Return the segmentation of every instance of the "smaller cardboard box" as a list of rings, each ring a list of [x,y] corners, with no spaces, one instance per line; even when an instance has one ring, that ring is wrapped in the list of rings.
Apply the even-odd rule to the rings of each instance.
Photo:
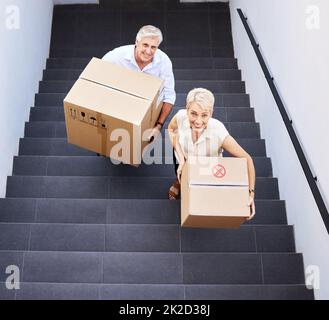
[[[81,147],[108,157],[116,161],[137,166],[141,164],[143,153],[149,144],[148,137],[158,118],[162,107],[161,94],[164,80],[148,74],[131,70],[99,59],[93,58],[84,70],[67,95],[64,100],[64,109],[68,142]]]
[[[249,197],[249,190],[247,164],[247,160],[242,158],[212,157],[198,157],[190,156],[183,168],[181,180],[181,224],[183,227],[216,228],[239,228],[242,223],[250,216]]]

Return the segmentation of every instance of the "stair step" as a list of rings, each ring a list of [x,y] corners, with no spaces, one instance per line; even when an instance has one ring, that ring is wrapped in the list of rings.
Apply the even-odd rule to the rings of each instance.
[[[33,155],[56,156],[96,156],[95,153],[87,150],[68,143],[65,138],[21,138],[19,145],[19,155]],[[265,141],[261,139],[237,139],[237,142],[253,157],[266,157]],[[172,157],[172,147],[167,134],[161,139],[159,138],[154,144],[154,148],[150,147],[148,153],[152,152],[152,148],[158,152],[162,151],[162,156],[168,157]],[[152,160],[149,155],[145,155],[144,160],[148,161]],[[228,155],[225,151],[224,156]],[[162,149],[160,148],[162,143]]]
[[[206,41],[198,41],[194,39],[197,44],[193,45],[186,39],[182,42],[181,36],[171,39],[170,33],[166,37],[167,44],[165,47],[161,46],[162,49],[171,59],[183,57],[202,57],[209,58],[213,57],[228,58],[234,58],[232,39],[231,33],[227,30],[222,30],[222,33],[217,34],[217,46],[212,48],[211,49],[209,40],[205,37],[202,38]],[[108,34],[104,33],[100,34],[95,31],[93,36],[89,33],[82,36],[84,37],[78,42],[93,46],[90,48],[59,48],[53,47],[50,51],[50,58],[83,58],[90,59],[93,57],[101,58],[109,51],[121,45],[129,44],[134,41],[136,34],[136,29],[130,31],[130,34],[122,42],[117,38],[110,39]],[[108,47],[95,47],[97,44],[106,42]],[[187,44],[182,47],[182,43]]]
[[[32,107],[30,111],[30,123],[25,123],[25,136],[28,137],[51,137],[55,135],[57,137],[66,137],[64,109],[63,107],[54,107],[50,108],[42,107]],[[232,108],[215,107],[214,109],[213,118],[217,119],[224,123],[229,132],[238,139],[239,135],[244,138],[260,138],[259,123],[255,123],[255,116],[253,108],[246,107],[242,108],[238,107]],[[170,121],[181,108],[174,107],[164,124],[164,128],[166,129]]]
[[[239,229],[203,229],[181,228],[177,225],[152,225],[148,224],[122,225],[70,224],[40,223],[36,224],[0,223],[0,230],[2,239],[0,243],[0,250],[35,251],[113,252],[238,252],[295,252],[293,230],[292,226],[258,226],[244,225]]]
[[[91,284],[85,284],[63,283],[21,283],[20,288],[16,294],[16,300],[99,300],[101,292],[103,285]]]
[[[313,290],[307,289],[305,285],[190,285],[185,287],[185,299],[188,300],[314,300],[314,295]]]
[[[175,88],[176,92],[182,93],[187,92],[192,89],[196,87],[203,87],[217,93],[245,93],[245,85],[243,81],[197,81],[183,80],[175,81]],[[39,87],[39,93],[68,93],[74,84],[74,81],[68,81],[41,81]]]
[[[183,300],[184,298],[184,285],[168,285],[164,284],[156,285],[152,284],[148,285],[139,284],[137,285],[131,285],[125,284],[121,285],[93,284],[47,283],[21,283],[21,287],[17,295],[17,300],[35,300],[39,299],[44,300],[123,300],[121,299],[130,300],[146,300],[168,300],[174,299]],[[299,296],[298,292],[293,296]],[[0,292],[0,299],[1,297],[1,290]]]
[[[165,35],[164,43],[160,46],[163,48],[168,45],[188,45],[192,43],[199,44],[201,48],[214,43],[215,35],[219,38],[221,44],[228,41],[232,42],[232,38],[228,36],[225,38],[218,37],[220,33],[230,32],[230,14],[228,10],[209,9],[209,6],[200,6],[198,11],[191,9],[195,7],[186,5],[179,7],[168,5],[164,2],[158,1],[155,6],[149,2],[139,2],[136,8],[136,1],[127,1],[127,6],[118,7],[113,5],[112,0],[110,7],[105,6],[111,10],[96,10],[63,12],[60,14],[54,14],[53,22],[52,47],[56,46],[65,45],[71,46],[76,45],[94,47],[104,45],[109,45],[112,47],[128,43],[133,43],[137,31],[142,25],[149,24],[153,24],[165,31]],[[176,32],[182,28],[182,20],[185,30],[190,30],[183,36]],[[213,36],[208,37],[212,30]],[[108,32],[116,29],[117,32]],[[124,28],[121,27],[123,21],[124,23]]]
[[[63,283],[21,283],[20,290],[16,291],[16,300],[174,300],[268,300],[314,300],[314,294],[313,290],[309,290],[305,285],[168,285],[140,284],[136,285],[124,284],[85,284]],[[15,291],[6,289],[5,284],[0,284],[0,299],[15,299]]]
[[[215,107],[250,107],[250,98],[248,94],[215,94]],[[66,95],[65,93],[46,93],[40,94],[40,93],[35,95],[35,105],[42,107],[63,107],[63,101]],[[187,93],[178,93],[176,96],[175,106],[180,108],[185,107],[186,103],[186,99]]]
[[[0,300],[15,300],[16,296],[17,290],[8,290],[5,283],[1,283],[0,281]]]
[[[229,6],[225,3],[216,2],[214,3],[198,3],[188,2],[170,1],[140,1],[136,6],[136,1],[130,0],[123,2],[119,0],[112,0],[110,3],[106,0],[100,0],[98,4],[78,4],[56,5],[54,7],[54,14],[63,14],[99,12],[117,12],[128,11],[132,10],[137,12],[166,10],[170,12],[175,11],[194,11],[198,12],[201,10],[208,12],[209,8],[214,12],[229,12]]]
[[[171,58],[174,70],[177,69],[197,69],[204,68],[211,69],[215,68],[226,69],[237,69],[237,59],[233,58],[226,58],[194,57],[190,57],[188,54],[186,57],[176,58]],[[90,58],[49,58],[46,65],[48,69],[64,69],[62,68],[71,69],[83,69],[90,62]]]
[[[0,266],[3,271],[9,265],[17,265],[21,270],[24,257],[24,270],[21,281],[25,282],[86,283],[129,284],[242,284],[304,284],[304,275],[302,255],[297,253],[152,253],[134,253],[126,252],[114,253],[80,252],[32,252],[7,251],[1,252],[0,261]],[[1,277],[1,283],[8,276],[4,273]]]
[[[234,54],[233,45],[232,39],[229,39],[231,32],[226,27],[220,26],[218,27],[222,30],[218,32],[217,42],[215,46],[211,39],[208,40],[202,33],[201,38],[197,42],[193,35],[190,39],[181,33],[175,35],[171,42],[168,41],[168,45],[164,49],[165,52],[170,58],[189,57],[230,58],[234,58]],[[135,32],[132,32],[133,37]]]
[[[60,15],[63,14],[92,12],[98,12],[103,9],[103,5],[97,4],[69,4],[65,5],[54,5],[54,16]],[[115,1],[113,1],[113,3],[118,3]],[[117,2],[120,3],[120,2],[121,1]]]
[[[174,201],[151,199],[123,199],[117,200],[113,199],[109,200],[97,199],[47,199],[8,198],[4,199],[0,199],[0,222],[15,223],[60,223],[93,224],[163,224],[180,225],[180,201]],[[286,225],[287,221],[284,201],[278,200],[256,200],[255,204],[257,213],[252,221],[245,222],[245,225]]]
[[[32,198],[58,198],[111,199],[166,199],[168,190],[173,181],[173,178],[163,177],[97,177],[47,176],[43,177],[35,176],[12,176],[7,178],[7,197]],[[256,199],[279,199],[278,182],[276,178],[256,178]]]
[[[241,71],[236,69],[205,69],[178,69],[174,70],[175,80],[212,80],[241,80]],[[43,81],[50,81],[77,80],[84,69],[48,69],[43,71]]]
[[[213,117],[223,122],[227,129],[234,137],[255,138],[260,138],[259,124],[254,122],[255,118],[254,113],[254,109],[248,107],[242,108],[237,107],[235,108],[228,108],[216,107],[214,110]],[[55,126],[56,135],[61,133],[64,138],[66,136],[62,123],[57,122],[64,122],[65,120],[63,107],[31,107],[30,112],[30,123],[27,123],[25,129],[39,125],[48,127]],[[172,118],[181,108],[176,108],[175,106],[165,123],[164,128],[166,128]],[[25,130],[25,136],[27,136],[27,131]],[[49,124],[42,123],[47,121]],[[34,122],[39,122],[38,124],[34,124]],[[52,128],[50,132],[54,132]]]
[[[24,137],[47,137],[62,138],[66,137],[66,128],[65,124],[64,109],[61,107],[32,107],[30,113],[30,122],[26,123]],[[220,108],[215,108],[213,116],[215,119],[219,119],[225,126],[232,136],[236,138],[243,138],[260,139],[260,128],[259,123],[253,122],[254,116],[254,110],[249,108],[234,108],[235,110]],[[163,130],[167,130],[170,121],[179,109],[175,108],[165,122]],[[241,120],[248,120],[248,122],[241,122]],[[228,118],[231,122],[225,122]]]
[[[195,2],[188,2],[172,1],[168,1],[166,4],[166,8],[169,12],[173,10],[182,11],[190,11],[195,10],[198,12],[201,10],[208,10],[211,12],[216,12],[216,13],[220,12],[223,14],[224,12],[229,14],[229,8],[228,3],[218,2],[212,2],[210,1],[206,3],[205,2],[201,3]],[[106,0],[100,0],[106,3]]]
[[[145,176],[170,177],[174,177],[174,167],[172,158],[157,159],[157,163],[151,165],[143,163],[138,168],[128,165],[118,165],[114,164],[105,157],[80,157],[58,156],[17,156],[14,158],[13,175],[36,176],[123,176],[128,176],[141,177]],[[271,161],[269,158],[255,157],[254,161],[257,177],[272,177],[272,170]]]
[[[213,117],[223,122],[255,122],[254,109],[249,107],[232,107],[228,108],[222,107],[214,107]],[[54,122],[61,121],[65,121],[64,114],[64,110],[63,106],[57,106],[49,107],[45,106],[41,107],[31,107],[30,112],[30,121],[50,121]],[[166,122],[168,123],[175,114],[180,110],[186,107],[177,107],[175,106],[172,110]],[[37,120],[39,116],[40,120]],[[247,125],[252,125],[251,123]],[[227,124],[230,125],[230,123]]]
[[[197,53],[185,50],[183,55],[200,55],[211,56],[205,49],[209,49],[213,47],[221,49],[222,55],[228,51],[222,48],[232,49],[232,40],[230,20],[230,15],[226,12],[216,12],[216,16],[205,11],[196,12],[190,11],[186,12],[182,12],[173,11],[167,14],[162,11],[149,13],[141,11],[137,15],[130,11],[117,13],[109,12],[86,12],[78,14],[67,14],[55,15],[53,19],[51,56],[79,56],[86,57],[92,55],[97,55],[101,56],[108,51],[114,48],[122,45],[133,44],[135,40],[137,32],[142,25],[151,24],[155,25],[164,31],[164,40],[159,48],[172,56],[176,56],[177,49],[187,47],[193,47]],[[190,31],[182,34],[176,31],[182,28],[182,20],[184,25],[185,29]],[[72,48],[72,51],[62,51],[63,48]],[[124,29],[119,25],[124,23]],[[110,32],[113,30],[117,30],[117,32]],[[80,51],[80,55],[75,54]]]
[[[267,284],[304,284],[304,277],[303,262],[301,254],[284,253],[242,254],[222,254],[207,253],[203,254],[183,254],[184,283],[197,284],[258,284],[262,283]],[[275,271],[275,266],[282,272]]]

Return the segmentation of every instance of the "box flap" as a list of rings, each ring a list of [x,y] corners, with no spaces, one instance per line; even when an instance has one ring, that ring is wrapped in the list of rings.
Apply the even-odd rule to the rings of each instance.
[[[132,95],[152,101],[157,93],[162,90],[163,80],[157,77],[141,72],[134,71],[97,58],[93,58],[81,74],[80,79],[88,80],[126,93]]]
[[[117,90],[102,86],[86,80],[78,79],[68,94],[65,98],[64,102],[71,103],[107,115],[128,122],[138,125],[141,123],[147,111],[151,105],[151,101],[129,95]]]
[[[247,160],[244,158],[213,157],[199,157],[191,156],[188,158],[187,165],[189,166],[188,175],[188,183],[191,185],[211,185],[234,186],[248,186],[248,181]]]

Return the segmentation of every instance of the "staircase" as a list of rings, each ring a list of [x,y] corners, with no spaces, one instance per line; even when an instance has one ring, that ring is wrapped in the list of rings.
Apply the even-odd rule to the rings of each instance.
[[[19,154],[14,160],[13,175],[8,177],[6,198],[0,200],[0,299],[270,299],[314,299],[313,291],[306,288],[302,255],[295,250],[293,226],[287,225],[285,203],[280,199],[277,180],[272,174],[271,160],[266,156],[265,143],[261,138],[259,126],[256,122],[233,51],[229,9],[226,3],[181,4],[174,0],[154,1],[125,1],[123,5],[120,1],[103,2],[99,5],[55,6],[50,56],[26,126],[24,138],[20,139]],[[174,178],[173,164],[141,165],[138,169],[128,166],[111,164],[109,160],[67,143],[62,100],[92,56],[102,57],[107,51],[116,46],[133,43],[137,31],[143,24],[154,24],[163,31],[164,41],[161,47],[172,59],[176,81],[177,101],[171,116],[184,106],[187,92],[194,87],[205,87],[215,92],[216,102],[214,116],[224,122],[229,131],[253,157],[257,172],[256,195],[256,217],[237,230],[180,229],[180,203],[166,200],[167,191]],[[17,265],[20,269],[20,290],[7,290],[5,269],[9,265]],[[168,159],[173,157],[167,136],[156,143],[162,143]]]

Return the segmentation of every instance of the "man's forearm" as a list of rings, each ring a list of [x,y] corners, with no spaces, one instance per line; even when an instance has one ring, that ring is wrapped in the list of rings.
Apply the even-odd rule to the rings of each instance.
[[[165,123],[165,122],[172,110],[173,106],[172,104],[165,102],[163,102],[162,109],[160,115],[158,119],[158,123],[159,122],[163,124]]]

